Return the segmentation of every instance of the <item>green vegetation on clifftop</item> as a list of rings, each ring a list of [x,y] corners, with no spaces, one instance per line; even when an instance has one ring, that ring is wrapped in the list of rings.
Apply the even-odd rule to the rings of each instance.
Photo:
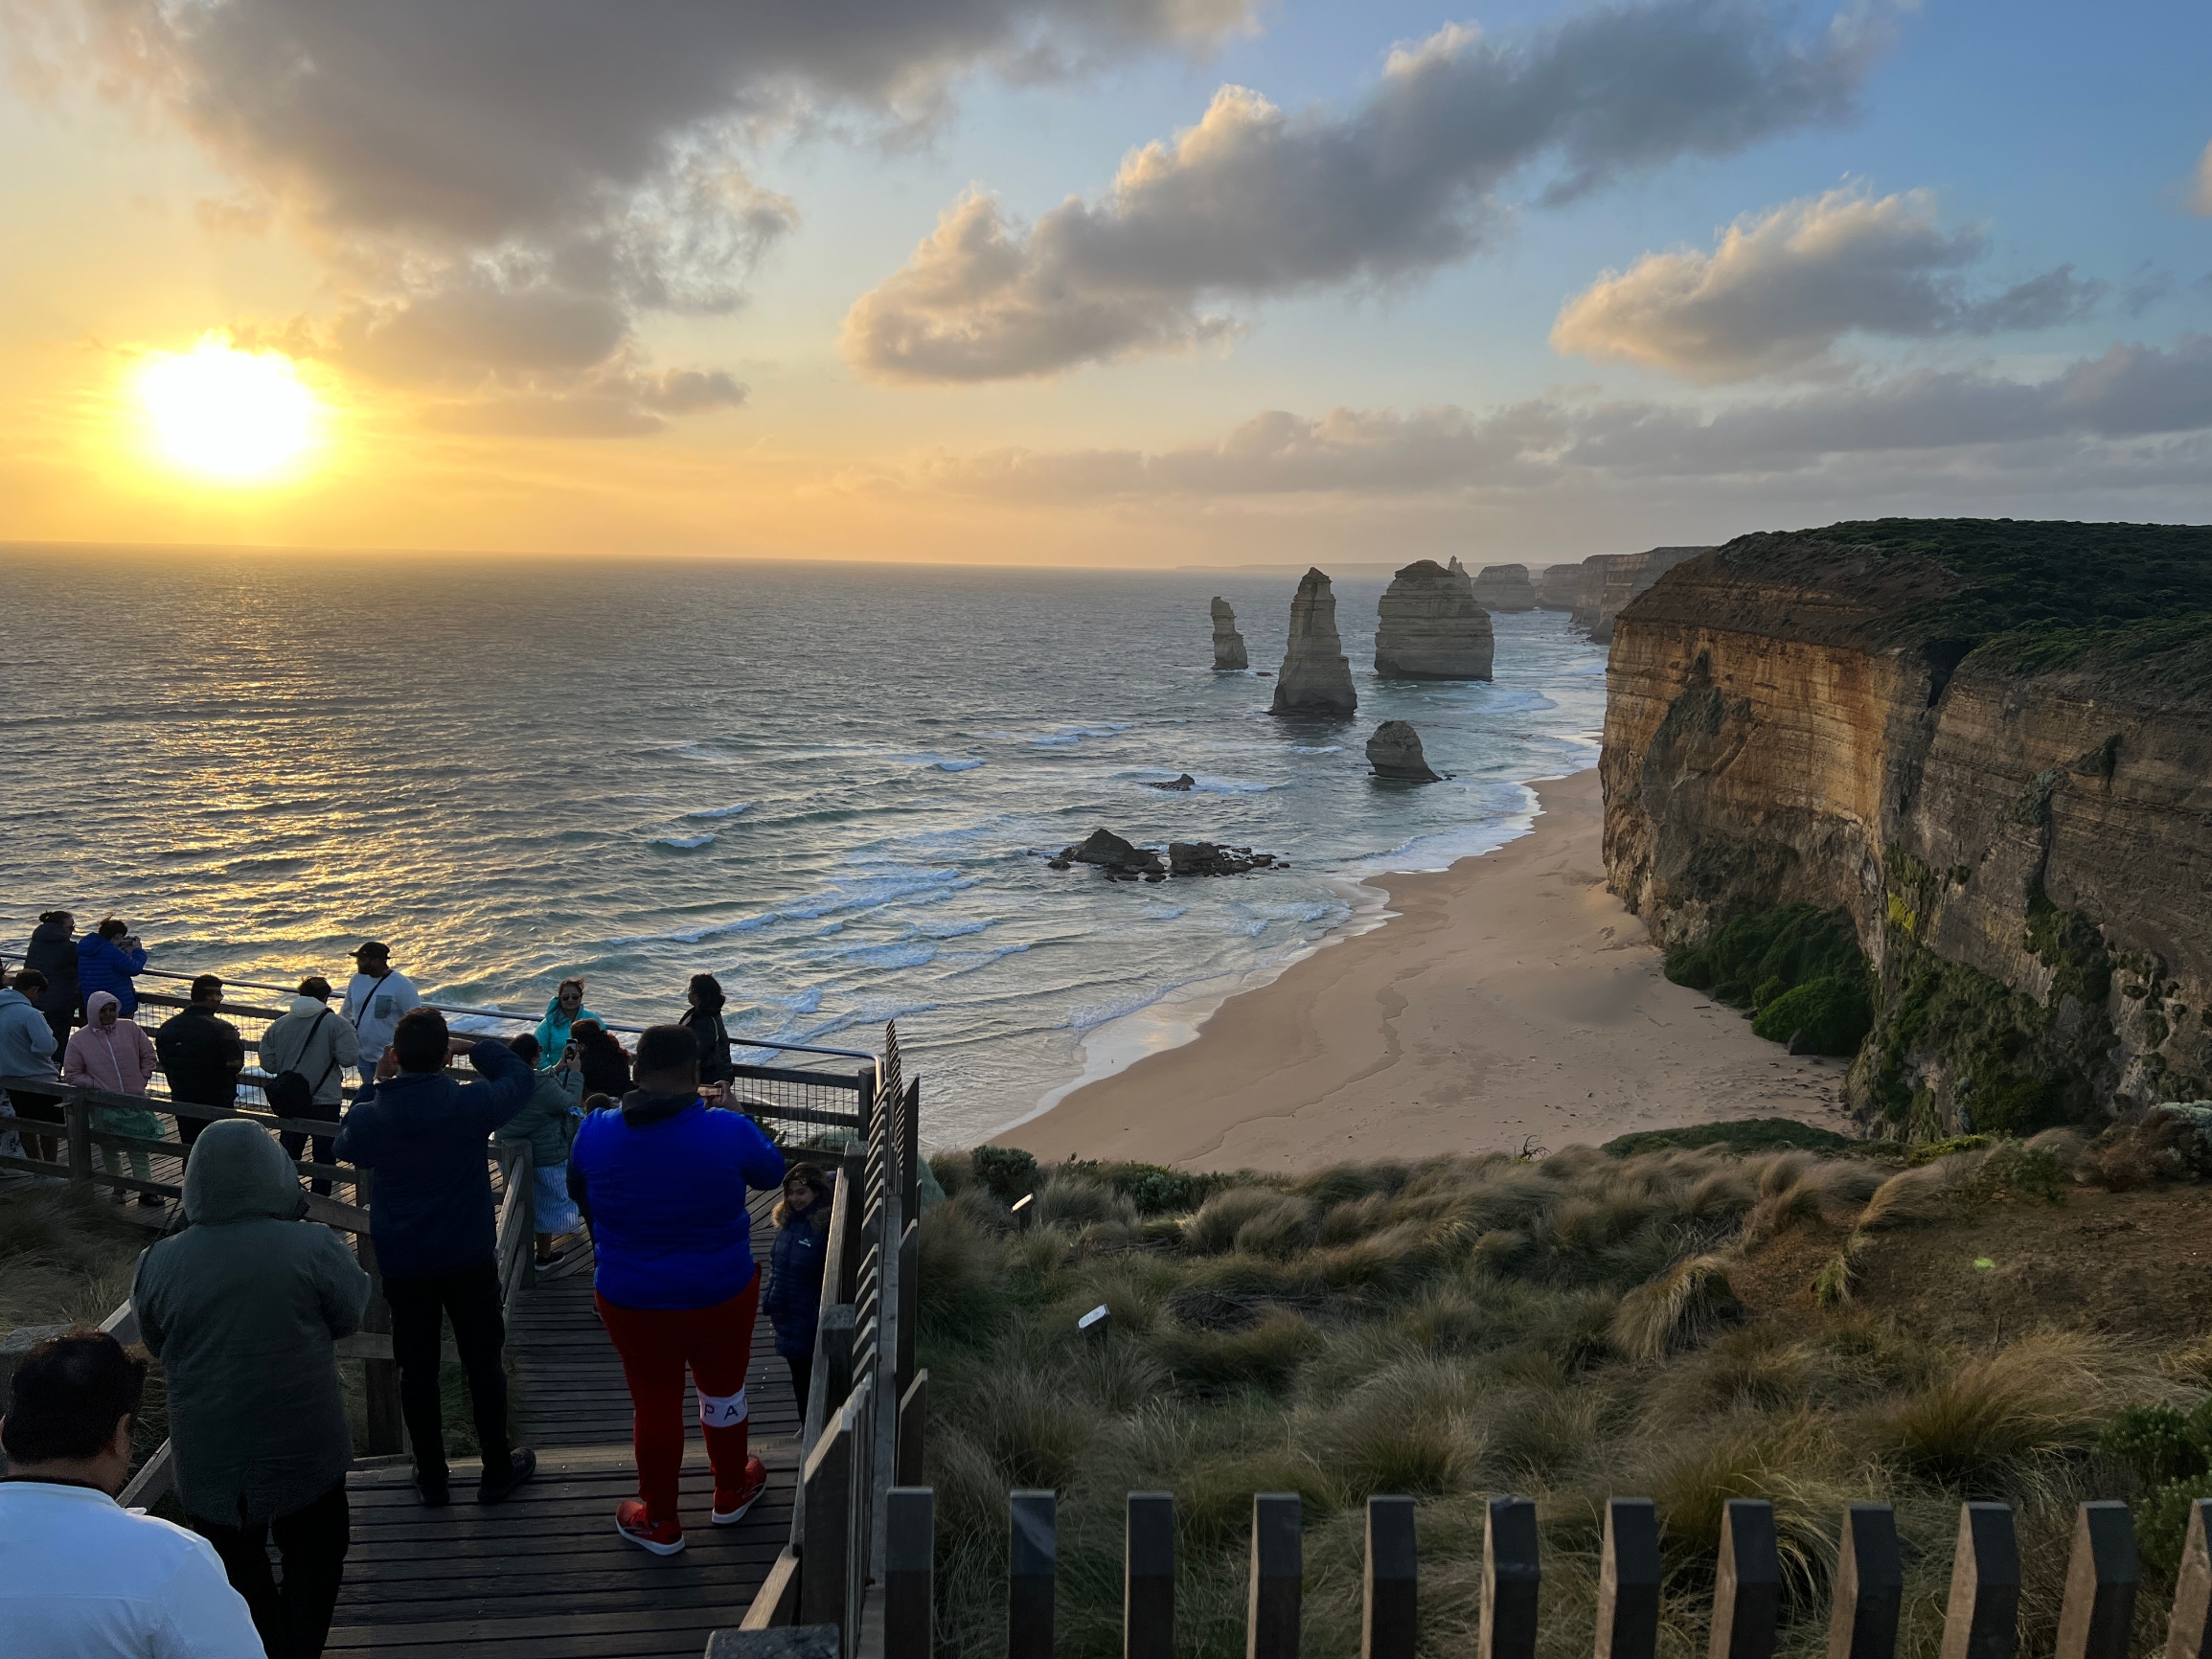
[[[1671,981],[1710,993],[1719,1002],[1754,1011],[1753,1032],[1765,1039],[1786,1043],[1797,1035],[1809,1052],[1845,1057],[1856,1052],[1871,1024],[1867,966],[1846,917],[1797,903],[1737,917],[1699,945],[1679,945],[1666,953],[1664,972]]]

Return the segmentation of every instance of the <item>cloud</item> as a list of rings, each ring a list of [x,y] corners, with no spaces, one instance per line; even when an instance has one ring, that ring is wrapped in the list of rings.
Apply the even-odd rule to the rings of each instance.
[[[2212,216],[2212,143],[2208,143],[2199,161],[2195,173],[2190,200],[2191,210],[2200,215]]]
[[[1972,461],[1987,472],[2026,474],[2177,444],[2201,478],[2212,426],[2212,336],[2185,333],[2166,348],[2123,343],[2038,382],[1973,371],[1912,373],[1816,388],[1791,398],[1746,400],[1711,412],[1657,401],[1545,397],[1481,414],[1449,405],[1409,413],[1334,409],[1317,419],[1269,411],[1214,440],[1169,449],[1041,452],[1015,449],[917,460],[902,480],[908,486],[1021,501],[1192,499],[1333,494],[1386,496],[1635,486],[1649,481],[1753,480],[1833,468],[1845,462],[1916,471]]]
[[[389,375],[410,364],[424,384],[450,387],[501,347],[450,355],[460,312],[527,359],[592,336],[606,342],[598,369],[636,355],[629,326],[640,311],[718,312],[741,305],[756,262],[798,222],[795,206],[753,178],[742,159],[764,137],[850,119],[879,129],[924,125],[943,114],[959,78],[980,68],[1027,81],[1154,49],[1200,52],[1251,26],[1252,0],[855,0],[836,7],[773,6],[719,0],[633,0],[617,7],[514,0],[18,0],[1,11],[18,83],[37,90],[86,82],[174,122],[240,184],[237,200],[203,205],[201,222],[229,231],[280,219],[325,257],[361,324]]]
[[[1234,331],[1219,304],[1357,284],[1400,282],[1467,258],[1502,236],[1514,214],[1499,193],[1525,174],[1538,205],[1556,205],[1688,155],[1726,155],[1784,130],[1840,122],[1889,34],[1873,11],[1839,16],[1818,36],[1800,41],[1759,0],[1659,0],[1589,12],[1519,44],[1496,43],[1458,25],[1391,54],[1377,88],[1352,111],[1288,114],[1245,87],[1222,87],[1197,126],[1130,153],[1103,200],[1071,198],[1025,229],[991,195],[972,192],[948,209],[907,264],[851,307],[841,343],[848,359],[871,377],[908,381],[975,381],[1044,375],[1137,353],[1190,349]]]
[[[1738,219],[1713,250],[1649,254],[1625,272],[1610,272],[1563,306],[1550,338],[1562,352],[1631,361],[1704,382],[1838,368],[1832,350],[1849,332],[1913,338],[2042,329],[2086,315],[2103,292],[2103,284],[2076,279],[2064,265],[1983,300],[1967,298],[1964,274],[1986,256],[1986,239],[1980,228],[1943,231],[1932,195],[1919,191],[1876,198],[1857,190],[1838,190]]]

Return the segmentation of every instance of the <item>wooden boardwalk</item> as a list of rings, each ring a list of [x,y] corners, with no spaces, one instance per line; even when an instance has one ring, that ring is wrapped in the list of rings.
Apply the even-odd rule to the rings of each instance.
[[[687,1397],[687,1453],[681,1488],[687,1549],[673,1557],[655,1557],[618,1537],[614,1506],[636,1491],[629,1404],[619,1360],[593,1308],[588,1266],[568,1277],[533,1284],[508,1332],[519,1442],[538,1451],[537,1477],[504,1505],[483,1509],[472,1502],[475,1466],[454,1462],[454,1505],[441,1511],[421,1508],[406,1460],[380,1460],[352,1476],[353,1542],[328,1654],[380,1659],[467,1653],[537,1659],[698,1658],[713,1628],[735,1627],[789,1534],[801,1417],[765,1317],[758,1325],[747,1387],[753,1448],[769,1469],[769,1490],[736,1528],[710,1525],[711,1483],[694,1398]],[[766,1194],[755,1194],[755,1254],[767,1261]]]

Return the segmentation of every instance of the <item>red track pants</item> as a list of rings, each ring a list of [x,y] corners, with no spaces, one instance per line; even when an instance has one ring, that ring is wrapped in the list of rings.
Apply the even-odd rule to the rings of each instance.
[[[595,1295],[596,1307],[621,1357],[633,1405],[633,1450],[650,1524],[678,1520],[678,1485],[686,1434],[683,1417],[685,1372],[688,1363],[699,1398],[702,1424],[718,1507],[729,1508],[742,1490],[748,1452],[748,1413],[744,1393],[760,1292],[759,1272],[739,1295],[718,1306],[690,1309],[639,1309],[620,1307]]]

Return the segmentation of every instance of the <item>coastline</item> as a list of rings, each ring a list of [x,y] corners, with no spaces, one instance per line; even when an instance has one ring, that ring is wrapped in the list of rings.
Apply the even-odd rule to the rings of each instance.
[[[1594,769],[1534,784],[1539,804],[1531,830],[1441,872],[1360,877],[1359,886],[1384,891],[1383,907],[1260,983],[1177,1023],[1169,1005],[1143,1051],[1102,1077],[1094,1070],[1038,1111],[991,1136],[991,1144],[1022,1146],[1046,1163],[1071,1157],[1134,1160],[1188,1168],[1293,1171],[1350,1158],[1404,1158],[1599,1142],[1629,1131],[1735,1117],[1786,1116],[1848,1130],[1838,1098],[1845,1061],[1794,1056],[1755,1036],[1740,1012],[1663,979],[1659,952],[1604,884],[1598,780]],[[1158,1047],[1197,1020],[1195,1036]]]

